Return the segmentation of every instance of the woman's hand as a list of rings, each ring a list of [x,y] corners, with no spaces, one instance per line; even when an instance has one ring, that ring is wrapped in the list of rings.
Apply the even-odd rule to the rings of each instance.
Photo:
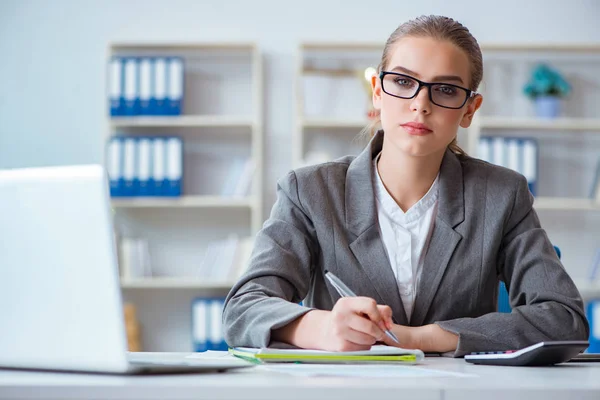
[[[445,330],[441,328],[436,324],[430,324],[417,327],[413,327],[394,324],[391,329],[394,334],[398,337],[400,344],[396,343],[386,336],[382,339],[386,345],[400,347],[408,349],[420,349],[426,352],[446,352],[456,350],[458,343],[458,335]]]
[[[343,297],[337,301],[333,308],[324,319],[320,334],[322,338],[318,346],[324,350],[333,351],[348,351],[367,350],[378,341],[382,341],[386,336],[383,331],[392,327],[392,311],[390,307],[382,305],[377,305],[376,301],[367,297]]]
[[[331,311],[317,310],[312,310],[288,324],[272,332],[272,339],[288,343],[298,347],[331,351],[349,351],[366,350],[378,341],[382,341],[386,336],[382,330],[393,327],[392,316],[392,311],[389,306],[377,305],[375,300],[365,297],[345,297],[338,300]]]

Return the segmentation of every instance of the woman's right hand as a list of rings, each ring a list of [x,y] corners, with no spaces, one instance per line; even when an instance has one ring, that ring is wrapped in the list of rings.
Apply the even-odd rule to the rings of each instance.
[[[374,299],[366,297],[343,297],[338,300],[331,311],[323,314],[322,325],[320,331],[319,348],[330,351],[349,351],[368,350],[373,344],[384,339],[384,330],[392,328],[392,311],[389,306],[378,305]]]

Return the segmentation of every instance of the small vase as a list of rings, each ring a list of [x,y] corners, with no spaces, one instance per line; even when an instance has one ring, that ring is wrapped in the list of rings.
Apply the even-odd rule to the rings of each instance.
[[[535,100],[535,104],[536,112],[537,116],[541,118],[555,118],[559,115],[560,111],[560,99],[555,96],[538,96]]]

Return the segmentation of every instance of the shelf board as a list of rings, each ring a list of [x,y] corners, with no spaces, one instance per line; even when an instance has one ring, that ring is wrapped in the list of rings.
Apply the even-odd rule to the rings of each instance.
[[[202,280],[198,278],[174,277],[151,277],[147,278],[139,278],[121,279],[121,287],[125,289],[201,289],[224,290],[229,290],[234,284],[230,282],[213,282]]]
[[[506,117],[480,117],[478,123],[481,128],[504,129],[524,129],[557,130],[562,130],[595,131],[600,132],[600,119],[593,119],[561,118],[552,119],[530,118],[517,118],[508,116]]]
[[[145,49],[157,51],[171,51],[175,50],[180,51],[196,50],[213,51],[220,51],[224,50],[229,51],[250,50],[254,50],[258,47],[255,43],[249,42],[193,42],[184,41],[178,42],[164,42],[159,41],[155,42],[114,42],[109,44],[109,48],[115,51],[134,51],[142,49]]]
[[[366,119],[359,120],[350,118],[304,118],[300,122],[304,128],[356,128],[361,129],[367,126],[370,122]]]
[[[215,196],[182,196],[180,197],[140,197],[118,198],[112,198],[111,203],[113,207],[122,208],[252,208],[255,200],[251,197],[237,197]]]
[[[588,198],[570,198],[548,197],[539,197],[534,199],[534,206],[536,210],[574,210],[587,211],[596,210],[600,211],[600,204],[596,203],[592,200]]]
[[[114,117],[110,118],[110,123],[112,127],[252,127],[253,123],[252,117],[241,116],[213,115],[186,115],[182,116],[143,116],[121,117]]]

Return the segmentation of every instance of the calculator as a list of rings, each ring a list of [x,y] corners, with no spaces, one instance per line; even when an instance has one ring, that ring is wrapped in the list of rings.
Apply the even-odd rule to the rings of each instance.
[[[544,366],[558,364],[568,361],[586,349],[589,345],[589,341],[545,341],[524,348],[519,350],[476,352],[464,356],[465,361],[475,364],[488,365],[523,366]]]

